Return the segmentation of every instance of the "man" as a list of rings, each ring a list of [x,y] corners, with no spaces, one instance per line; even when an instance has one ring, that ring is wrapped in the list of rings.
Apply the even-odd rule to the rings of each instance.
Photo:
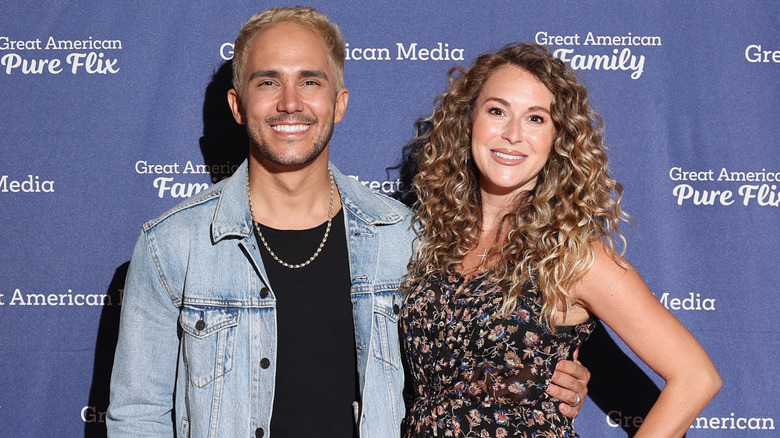
[[[404,412],[402,394],[403,376],[397,328],[401,299],[397,290],[413,248],[411,214],[402,204],[369,190],[328,163],[329,142],[334,124],[341,122],[350,96],[343,86],[344,42],[337,27],[315,9],[299,7],[268,10],[249,19],[235,43],[233,88],[227,98],[237,123],[245,125],[250,138],[250,157],[232,177],[204,191],[155,220],[145,224],[133,254],[125,290],[107,420],[109,436],[247,437],[251,436],[398,437]],[[557,373],[557,382],[585,394],[587,371],[569,362],[569,374]],[[570,390],[553,387],[560,399],[578,406],[581,396]]]

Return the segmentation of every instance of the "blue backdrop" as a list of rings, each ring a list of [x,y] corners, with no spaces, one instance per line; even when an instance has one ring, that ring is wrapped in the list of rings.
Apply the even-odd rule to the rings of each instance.
[[[629,241],[628,256],[658,297],[690,329],[710,353],[725,380],[723,389],[688,432],[691,437],[777,436],[778,398],[778,270],[780,215],[780,161],[776,131],[780,123],[780,3],[773,1],[676,2],[473,1],[375,2],[344,0],[339,2],[311,1],[339,24],[349,45],[345,77],[351,96],[345,120],[335,128],[330,157],[346,173],[387,194],[397,191],[403,146],[414,136],[413,121],[430,113],[434,97],[445,90],[447,69],[470,64],[477,55],[516,40],[539,41],[572,66],[589,89],[594,107],[604,116],[613,172],[625,187],[625,207],[640,225],[623,228]],[[0,349],[0,437],[104,436],[109,381],[125,272],[140,225],[229,173],[246,152],[246,142],[226,106],[232,44],[243,21],[255,12],[285,3],[220,1],[0,1],[0,25]],[[621,437],[635,429],[663,382],[606,330],[598,333],[581,354],[594,375],[589,399],[576,426],[584,437]]]

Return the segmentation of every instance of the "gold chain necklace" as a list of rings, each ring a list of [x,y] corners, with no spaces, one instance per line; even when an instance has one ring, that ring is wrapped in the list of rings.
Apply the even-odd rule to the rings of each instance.
[[[254,218],[253,208],[251,198],[251,194],[249,190],[249,173],[247,169],[247,175],[246,182],[250,213],[254,227],[262,243],[272,258],[285,267],[292,269],[298,269],[306,266],[316,259],[321,252],[328,238],[331,227],[333,215],[332,214],[334,198],[334,187],[335,185],[332,173],[328,170],[330,182],[330,199],[328,211],[328,220],[325,234],[314,254],[309,259],[302,263],[298,264],[291,264],[282,260],[275,254],[266,241],[260,229],[259,224]]]

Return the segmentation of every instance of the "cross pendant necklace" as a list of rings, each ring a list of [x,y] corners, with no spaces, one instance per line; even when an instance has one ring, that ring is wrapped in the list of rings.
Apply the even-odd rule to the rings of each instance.
[[[482,254],[478,254],[477,256],[481,258],[481,260],[479,266],[482,266],[484,263],[488,255],[487,249],[484,249]]]

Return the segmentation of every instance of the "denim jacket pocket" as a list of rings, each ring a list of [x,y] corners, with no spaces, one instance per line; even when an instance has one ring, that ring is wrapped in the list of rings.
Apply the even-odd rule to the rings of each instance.
[[[180,325],[184,333],[183,345],[184,357],[190,382],[197,387],[203,387],[232,370],[235,341],[235,332],[238,321],[238,310],[229,308],[201,307],[187,307],[182,308],[180,316]]]
[[[400,349],[398,337],[399,305],[396,299],[395,291],[386,293],[376,293],[373,311],[374,321],[374,340],[372,348],[375,357],[380,360],[389,364],[397,369],[401,367],[401,362]]]

